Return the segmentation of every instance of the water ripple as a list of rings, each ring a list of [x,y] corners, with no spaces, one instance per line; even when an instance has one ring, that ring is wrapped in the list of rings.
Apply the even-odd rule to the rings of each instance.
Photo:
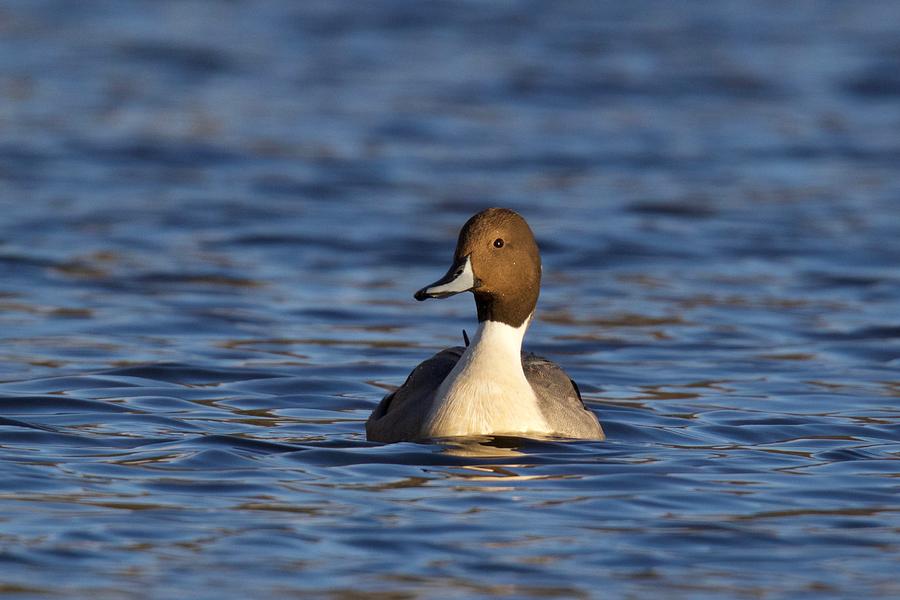
[[[900,274],[897,4],[870,0],[843,6],[795,5],[773,12],[743,1],[677,7],[667,3],[511,2],[455,7],[447,3],[191,1],[81,5],[11,1],[0,9],[0,407],[0,593],[18,597],[359,597],[624,597],[721,598],[892,597],[900,595],[897,579],[900,473]],[[366,442],[363,422],[380,397],[402,382],[412,366],[475,327],[469,298],[416,305],[410,293],[445,271],[462,220],[487,205],[511,205],[529,218],[543,250],[544,290],[527,345],[566,366],[609,435],[604,443],[500,437],[430,444]]]

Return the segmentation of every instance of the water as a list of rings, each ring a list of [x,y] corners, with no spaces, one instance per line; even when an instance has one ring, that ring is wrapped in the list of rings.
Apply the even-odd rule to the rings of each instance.
[[[751,598],[900,597],[900,408],[900,7],[892,2],[543,3],[269,2],[34,2],[6,1],[0,11],[0,590],[8,597],[174,598],[315,597],[591,597]],[[529,218],[543,248],[546,283],[527,347],[564,365],[609,434],[607,442],[554,443],[509,438],[453,445],[366,443],[363,422],[384,392],[401,383],[414,365],[475,327],[471,298],[414,303],[411,293],[447,269],[457,229],[472,212],[489,205],[513,206]]]

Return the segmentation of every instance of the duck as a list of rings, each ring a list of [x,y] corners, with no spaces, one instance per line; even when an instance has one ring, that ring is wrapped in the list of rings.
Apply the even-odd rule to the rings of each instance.
[[[543,439],[602,440],[606,437],[597,416],[585,406],[577,384],[557,364],[543,357],[521,351],[525,333],[533,318],[540,291],[542,269],[539,249],[531,229],[523,217],[509,208],[488,208],[472,216],[460,230],[451,267],[443,277],[415,292],[415,300],[440,299],[471,291],[474,297],[479,326],[470,341],[464,332],[466,345],[443,349],[417,366],[399,388],[383,397],[366,422],[366,439],[377,442],[422,442],[444,438],[506,436]]]

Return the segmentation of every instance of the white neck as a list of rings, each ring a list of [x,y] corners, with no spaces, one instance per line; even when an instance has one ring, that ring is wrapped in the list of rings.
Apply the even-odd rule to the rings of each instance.
[[[439,437],[544,432],[548,430],[547,424],[540,412],[534,393],[524,374],[521,359],[521,345],[530,319],[516,329],[501,322],[487,321],[482,322],[471,343],[453,369],[438,389],[430,412],[421,431],[425,437]]]

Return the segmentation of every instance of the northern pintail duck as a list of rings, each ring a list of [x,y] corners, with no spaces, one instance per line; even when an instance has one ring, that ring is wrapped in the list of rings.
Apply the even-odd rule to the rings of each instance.
[[[445,276],[415,293],[415,299],[443,298],[467,291],[474,293],[479,326],[470,344],[443,350],[416,367],[400,388],[383,398],[365,424],[368,440],[386,442],[410,441],[459,436],[504,435],[602,440],[605,436],[596,416],[585,407],[577,387],[561,368],[549,360],[521,350],[523,337],[534,313],[540,289],[541,267],[539,251],[530,227],[521,216],[509,209],[491,208],[478,213],[468,220],[460,232],[452,266]]]

